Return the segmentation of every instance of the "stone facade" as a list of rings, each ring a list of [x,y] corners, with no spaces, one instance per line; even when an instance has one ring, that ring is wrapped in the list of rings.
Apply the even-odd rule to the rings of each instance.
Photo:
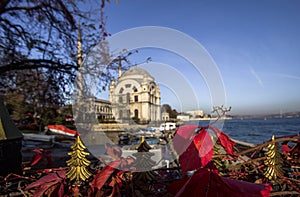
[[[100,122],[106,121],[113,120],[113,117],[111,105],[110,101],[106,100],[98,99],[95,97],[86,97],[81,100],[74,106],[73,107],[73,114],[74,112],[76,118],[76,122],[80,123],[84,123],[92,122],[96,120]]]
[[[110,87],[110,100],[112,107],[112,112],[116,121],[121,122],[133,120],[140,123],[148,123],[152,121],[161,121],[160,90],[154,79],[148,72],[141,68],[134,66],[122,74],[119,78],[117,82],[112,81]]]
[[[105,120],[109,120],[113,119],[112,109],[111,107],[111,103],[108,101],[100,99],[96,99],[95,102],[95,112],[98,120],[100,121]]]

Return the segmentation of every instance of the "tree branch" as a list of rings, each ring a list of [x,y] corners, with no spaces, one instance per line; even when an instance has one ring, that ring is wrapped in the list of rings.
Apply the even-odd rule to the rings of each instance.
[[[46,68],[51,70],[55,70],[57,71],[66,73],[71,75],[75,75],[76,74],[72,71],[77,71],[79,66],[70,64],[57,62],[57,61],[48,60],[34,59],[30,59],[32,60],[27,60],[16,62],[11,63],[6,65],[0,66],[0,73],[2,74],[9,71],[16,70],[23,70],[39,68]]]
[[[0,3],[0,14],[2,14],[4,12],[5,8],[10,1],[11,0],[1,0]]]

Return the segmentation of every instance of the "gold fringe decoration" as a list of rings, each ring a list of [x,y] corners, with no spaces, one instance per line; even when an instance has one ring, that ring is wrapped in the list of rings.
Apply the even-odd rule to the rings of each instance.
[[[70,168],[68,172],[66,173],[66,177],[71,181],[75,181],[75,185],[81,185],[82,182],[88,179],[91,175],[91,174],[87,169],[91,162],[85,158],[90,154],[84,151],[86,148],[83,144],[79,136],[78,135],[75,141],[75,143],[70,147],[73,151],[68,153],[71,157],[71,159],[66,162],[67,164]]]
[[[264,153],[266,157],[266,159],[263,163],[267,166],[265,172],[264,171],[264,176],[271,181],[275,181],[277,178],[279,173],[282,174],[283,172],[281,168],[283,163],[283,161],[280,155],[278,143],[273,142],[267,145],[268,150]],[[274,134],[272,137],[272,141],[276,140],[275,139]]]

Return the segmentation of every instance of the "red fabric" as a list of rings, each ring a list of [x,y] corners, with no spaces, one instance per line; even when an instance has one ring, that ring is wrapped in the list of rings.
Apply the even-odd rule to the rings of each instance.
[[[212,158],[214,150],[213,151],[213,147],[214,145],[210,135],[206,130],[202,130],[199,134],[195,136],[193,141],[197,150],[198,150],[198,156],[200,156],[201,160],[201,164],[202,166],[206,166],[208,162],[210,162]]]
[[[56,188],[57,190],[57,194],[54,196],[61,196],[61,181],[66,178],[65,172],[63,169],[62,171],[58,171],[54,173],[49,174],[32,183],[25,188],[25,190],[28,190],[37,187],[39,187],[34,191],[33,196],[34,197],[38,197],[43,196],[43,195],[50,187],[54,187],[54,190],[52,190],[52,192],[55,191]]]
[[[183,176],[188,171],[189,171],[197,169],[201,166],[201,160],[199,156],[198,150],[196,148],[194,143],[191,143],[189,147],[188,147],[184,153],[179,156],[179,161]]]
[[[77,131],[73,130],[70,129],[62,125],[50,125],[46,126],[51,130],[51,129],[60,130],[62,132],[66,132],[64,133],[70,134],[75,136],[79,135]]]
[[[64,195],[64,183],[62,182],[60,182],[58,187],[57,196],[59,197],[63,197]]]
[[[98,190],[102,188],[103,186],[111,176],[116,170],[116,169],[119,165],[120,164],[120,160],[117,160],[110,163],[110,164],[105,166],[103,169],[98,172],[94,178],[91,183],[93,187],[98,189]]]
[[[227,153],[231,155],[234,155],[234,145],[235,143],[224,133],[218,129],[214,127],[210,126],[209,128],[215,133],[218,138],[218,139],[220,142],[220,143],[224,148]]]
[[[289,152],[290,152],[291,149],[290,148],[287,144],[285,144],[281,146],[283,153],[286,154]]]
[[[210,135],[204,127],[201,127],[201,130],[199,131],[200,133],[194,136],[196,129],[200,129],[197,125],[185,125],[180,127],[176,132],[176,134],[173,139],[173,145],[175,150],[179,155],[179,160],[183,175],[188,171],[197,169],[202,166],[203,167],[207,165],[211,160],[214,152],[213,148],[214,144],[212,140]],[[209,126],[209,127],[216,135],[221,144],[229,155],[234,155],[234,142],[225,134],[216,128]]]
[[[193,138],[193,141],[186,150],[186,151],[179,156],[179,160],[183,175],[188,171],[194,170],[197,169],[202,166],[206,166],[208,162],[210,162],[212,158],[213,152],[213,142],[211,138],[209,133],[205,130],[203,130]]]
[[[38,154],[35,154],[32,158],[31,162],[30,163],[31,166],[36,165],[42,158],[46,158],[47,160],[47,167],[51,167],[53,163],[51,155],[51,151],[46,151],[43,149],[37,148],[39,149],[35,149],[31,151],[36,153]]]
[[[193,140],[193,138],[192,138],[195,133],[195,130],[199,127],[196,125],[182,125],[184,126],[180,126],[176,132],[173,139],[172,140],[174,148],[178,155],[181,155],[189,146]]]
[[[210,196],[229,197],[238,197],[242,196],[257,197],[265,197],[269,196],[272,189],[270,185],[256,184],[237,180],[221,177],[212,171],[206,168],[202,168],[197,171],[192,177],[188,178],[184,178],[176,181],[170,184],[168,189],[171,194],[176,195],[176,197],[183,197],[187,196],[192,197]]]

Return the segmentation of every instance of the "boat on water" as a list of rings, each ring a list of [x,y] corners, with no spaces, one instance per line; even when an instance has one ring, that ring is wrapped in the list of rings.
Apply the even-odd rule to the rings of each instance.
[[[75,130],[70,129],[67,127],[63,125],[49,125],[46,127],[47,131],[46,132],[47,134],[60,135],[72,137],[74,137],[78,135],[79,135],[77,131]]]

